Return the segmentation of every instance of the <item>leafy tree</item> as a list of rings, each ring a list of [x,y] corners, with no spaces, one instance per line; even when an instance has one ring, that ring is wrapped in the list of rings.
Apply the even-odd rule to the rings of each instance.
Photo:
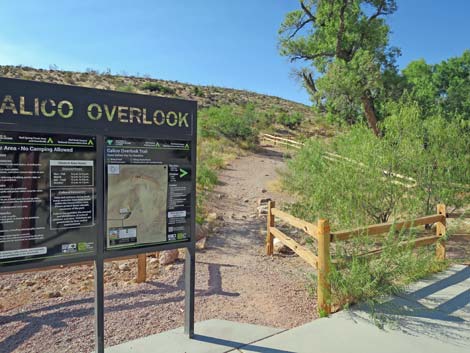
[[[458,120],[462,127],[470,127],[470,50],[466,50],[460,57],[455,57],[434,65],[427,64],[423,59],[412,62],[403,70],[403,75],[406,80],[411,97],[413,100],[417,101],[426,114],[433,114],[440,111],[449,120]]]
[[[298,72],[317,107],[326,111],[329,115],[353,123],[359,121],[362,114],[366,116],[369,126],[376,135],[380,134],[377,124],[380,101],[390,94],[389,89],[394,86],[396,75],[395,59],[400,50],[388,46],[389,28],[384,18],[396,11],[396,0],[300,0],[300,8],[287,14],[279,30],[280,53],[293,61],[304,61],[307,65]]]

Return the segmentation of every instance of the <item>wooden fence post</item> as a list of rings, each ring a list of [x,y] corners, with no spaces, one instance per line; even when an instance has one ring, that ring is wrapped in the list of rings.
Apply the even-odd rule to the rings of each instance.
[[[146,268],[147,270],[146,254],[139,254],[137,257],[137,274],[136,283],[141,283],[146,282]]]
[[[273,255],[273,251],[274,243],[273,245],[274,238],[270,230],[271,227],[274,227],[275,223],[275,219],[273,214],[272,213],[271,209],[276,207],[275,206],[275,202],[273,201],[269,201],[268,204],[267,225],[266,246],[266,254],[269,256]]]
[[[437,213],[444,216],[444,220],[442,222],[438,222],[436,225],[436,236],[442,237],[442,239],[439,239],[436,243],[436,258],[439,260],[444,260],[446,256],[446,246],[444,238],[446,234],[446,208],[445,204],[438,204],[437,207]]]
[[[317,305],[320,316],[328,316],[331,312],[331,287],[329,282],[330,258],[330,229],[328,220],[324,219],[320,219],[318,222],[317,232],[318,230],[318,266],[317,291],[318,301]]]

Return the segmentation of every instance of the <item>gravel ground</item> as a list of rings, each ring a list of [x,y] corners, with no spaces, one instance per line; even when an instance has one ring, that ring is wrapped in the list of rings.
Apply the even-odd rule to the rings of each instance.
[[[268,258],[264,254],[265,220],[256,216],[257,198],[270,197],[278,201],[287,200],[286,196],[269,190],[276,177],[276,170],[283,167],[282,154],[271,150],[238,158],[220,174],[220,184],[215,190],[209,203],[211,208],[223,219],[208,238],[204,249],[197,254],[196,273],[196,321],[216,318],[283,328],[291,328],[312,320],[316,314],[315,300],[308,295],[308,274],[313,270],[296,256],[278,255]],[[32,273],[4,275],[0,285],[0,352],[44,353],[65,352],[91,352],[94,346],[93,293],[93,272],[91,267],[82,266],[70,268]],[[106,305],[105,327],[106,345],[111,346],[130,340],[175,328],[183,325],[184,306],[183,275],[183,260],[164,268],[149,260],[148,283],[135,284],[135,259],[106,265]],[[123,263],[130,265],[124,270],[120,270],[118,266]]]

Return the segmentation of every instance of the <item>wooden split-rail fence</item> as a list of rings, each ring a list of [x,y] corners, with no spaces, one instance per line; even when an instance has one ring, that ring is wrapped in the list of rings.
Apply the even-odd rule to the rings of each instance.
[[[260,135],[260,141],[267,141],[272,143],[275,145],[281,145],[287,148],[293,148],[299,150],[304,146],[304,143],[300,142],[294,140],[270,134],[264,133]],[[392,183],[399,184],[407,188],[412,188],[416,187],[416,180],[408,176],[386,170],[379,170],[383,173],[384,177],[393,177]],[[323,154],[323,158],[332,162],[346,162],[356,166],[357,168],[361,169],[370,168],[366,164],[347,157],[345,157],[335,153],[325,151]],[[465,189],[470,190],[470,185],[457,183],[450,183],[451,185]]]
[[[290,139],[281,137],[274,135],[264,133],[260,135],[260,140],[268,141],[269,142],[274,144],[275,145],[279,145],[284,146],[289,148],[300,149],[303,145],[303,143]]]
[[[331,313],[331,287],[329,282],[330,264],[339,262],[330,256],[330,243],[344,241],[364,235],[375,236],[388,232],[393,229],[397,231],[423,225],[436,224],[436,231],[435,235],[421,237],[407,241],[403,241],[399,245],[404,247],[409,246],[418,247],[435,244],[436,259],[444,260],[446,255],[445,237],[446,233],[446,206],[442,204],[437,205],[437,214],[430,215],[400,222],[377,224],[354,229],[331,232],[328,219],[321,219],[315,224],[306,221],[295,217],[275,207],[275,202],[271,201],[268,205],[266,249],[267,255],[273,255],[274,245],[274,238],[276,238],[283,244],[292,250],[310,265],[317,270],[317,292],[318,310],[321,315],[327,315]],[[309,248],[302,245],[276,227],[276,217],[289,225],[301,230],[316,241],[317,254]],[[378,255],[382,252],[384,248],[379,248],[361,255],[367,257]]]

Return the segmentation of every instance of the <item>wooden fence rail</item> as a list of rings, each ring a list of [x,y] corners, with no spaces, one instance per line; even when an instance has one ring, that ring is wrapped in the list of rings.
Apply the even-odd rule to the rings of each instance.
[[[378,224],[354,229],[331,232],[328,220],[320,218],[316,225],[293,216],[276,208],[274,201],[270,201],[268,205],[266,248],[267,255],[273,255],[274,245],[274,237],[297,254],[306,262],[317,270],[317,290],[318,310],[321,316],[331,314],[331,286],[329,282],[330,264],[339,264],[338,260],[331,260],[330,247],[332,242],[344,241],[358,236],[383,234],[393,230],[399,231],[421,225],[436,224],[436,234],[432,236],[427,236],[399,243],[398,246],[402,247],[411,246],[418,247],[435,244],[436,248],[435,252],[437,260],[444,260],[446,253],[445,243],[446,227],[446,207],[442,204],[437,205],[437,213],[433,215],[422,217],[400,222]],[[303,246],[276,227],[276,217],[290,225],[303,231],[317,241],[317,254],[307,247]],[[385,249],[379,248],[361,255],[367,258],[378,255]]]
[[[265,140],[274,143],[275,145],[278,144],[297,149],[300,149],[303,145],[303,143],[293,140],[273,135],[267,134],[261,134],[261,140]]]
[[[401,185],[407,188],[416,188],[417,182],[414,178],[387,170],[380,170],[384,176],[388,176],[393,177],[392,183]],[[276,145],[277,144],[285,145],[285,146],[297,149],[301,149],[304,143],[274,135],[268,134],[261,134],[261,139],[266,140],[272,142]],[[343,161],[354,165],[358,168],[369,169],[370,167],[363,163],[355,160],[351,158],[345,157],[335,153],[325,151],[323,155],[324,159],[334,162],[339,162]],[[463,189],[470,190],[470,184],[452,183],[450,181],[449,185]],[[444,184],[444,182],[437,182],[440,184]]]

